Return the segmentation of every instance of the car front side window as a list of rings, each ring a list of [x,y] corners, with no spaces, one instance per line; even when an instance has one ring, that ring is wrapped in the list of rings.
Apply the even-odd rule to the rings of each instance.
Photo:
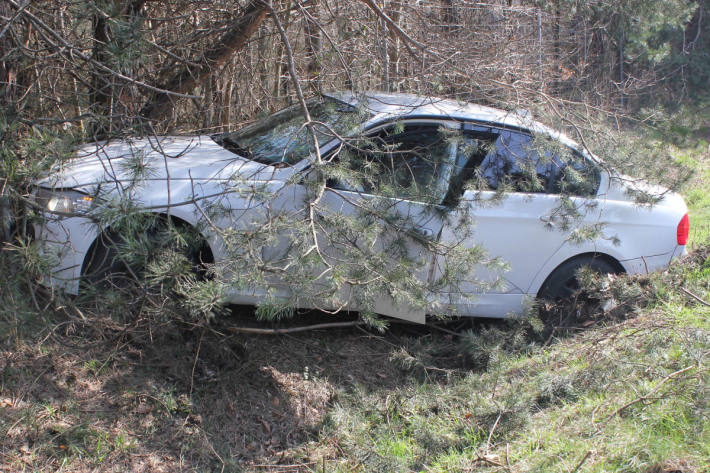
[[[337,159],[347,177],[331,180],[328,185],[336,189],[351,190],[400,199],[439,204],[443,201],[451,173],[452,145],[447,132],[438,124],[408,124],[404,123],[387,127],[361,139],[353,140]]]

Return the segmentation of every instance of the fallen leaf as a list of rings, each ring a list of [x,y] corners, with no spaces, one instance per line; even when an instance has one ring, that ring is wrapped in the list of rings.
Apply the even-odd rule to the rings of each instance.
[[[135,412],[138,414],[144,415],[149,413],[153,410],[153,406],[151,404],[145,403],[141,403],[136,407]]]

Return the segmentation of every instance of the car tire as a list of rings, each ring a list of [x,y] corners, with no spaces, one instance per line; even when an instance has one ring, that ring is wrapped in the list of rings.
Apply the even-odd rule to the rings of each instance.
[[[104,289],[130,290],[145,286],[144,278],[146,266],[154,255],[153,251],[173,245],[173,241],[166,241],[161,234],[167,227],[167,222],[160,220],[145,230],[144,234],[147,240],[148,252],[128,261],[119,249],[127,243],[126,239],[118,232],[109,230],[99,235],[84,264],[83,275],[83,283],[89,287]],[[211,263],[211,253],[206,242],[200,238],[202,245],[198,248],[183,251],[184,256],[191,262],[194,273],[200,278],[206,277],[205,263]],[[175,226],[180,231],[196,232],[194,228],[182,226]]]
[[[538,294],[538,299],[549,300],[559,300],[571,297],[579,290],[579,282],[577,276],[578,270],[583,267],[588,267],[592,270],[601,274],[617,274],[620,272],[618,268],[606,259],[598,256],[589,255],[585,255],[567,261],[563,263],[551,273],[543,284]]]
[[[138,283],[138,278],[143,269],[135,264],[129,264],[121,258],[118,248],[125,243],[124,238],[118,233],[110,231],[101,234],[96,241],[85,262],[83,273],[83,282],[86,288],[92,287],[99,289],[127,289]]]

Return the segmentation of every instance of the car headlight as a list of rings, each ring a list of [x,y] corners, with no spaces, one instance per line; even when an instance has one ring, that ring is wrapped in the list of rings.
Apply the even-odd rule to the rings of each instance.
[[[64,214],[79,214],[88,212],[94,203],[94,197],[74,190],[53,190],[44,188],[40,188],[37,193],[36,201],[41,210],[53,213]]]

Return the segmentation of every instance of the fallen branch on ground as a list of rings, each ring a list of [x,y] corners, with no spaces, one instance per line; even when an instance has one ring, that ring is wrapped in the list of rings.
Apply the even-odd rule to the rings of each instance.
[[[243,333],[269,335],[277,335],[323,329],[353,327],[365,324],[361,321],[353,321],[351,322],[344,322],[326,323],[304,326],[281,329],[282,328],[267,329],[261,328],[239,327],[229,327],[225,330],[235,333]]]
[[[691,297],[703,305],[706,306],[710,307],[710,303],[707,302],[687,289],[683,287],[680,287],[681,291],[685,293],[687,295]]]
[[[668,375],[664,378],[650,391],[646,394],[635,399],[627,403],[616,410],[603,421],[606,422],[629,407],[637,403],[642,402],[646,400],[661,388],[661,386],[669,380],[674,378],[683,373],[696,367],[692,365],[685,368],[676,371]]]

